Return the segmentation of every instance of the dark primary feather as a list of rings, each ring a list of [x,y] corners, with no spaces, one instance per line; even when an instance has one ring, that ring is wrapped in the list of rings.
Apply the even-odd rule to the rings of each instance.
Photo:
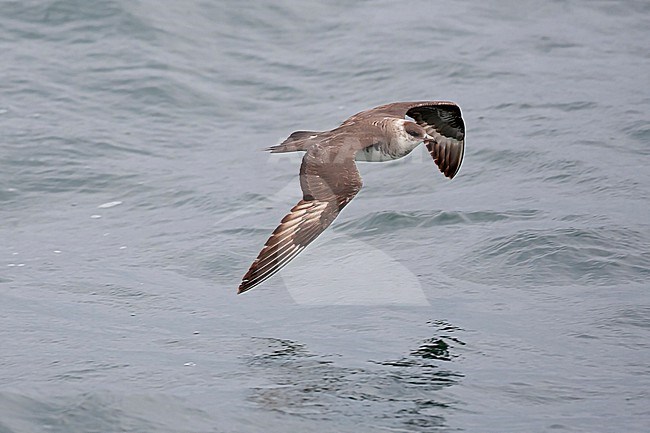
[[[441,171],[445,176],[452,178],[456,175],[461,165],[464,154],[464,140],[465,132],[464,123],[461,116],[460,109],[455,105],[445,105],[434,106],[420,106],[412,108],[407,111],[406,115],[412,118],[419,124],[424,127],[428,134],[434,137],[434,140],[426,142],[427,148]]]

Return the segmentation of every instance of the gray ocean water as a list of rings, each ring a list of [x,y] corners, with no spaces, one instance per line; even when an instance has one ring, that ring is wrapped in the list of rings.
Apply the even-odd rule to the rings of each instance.
[[[648,432],[650,425],[650,2],[585,1],[329,2],[25,0],[0,3],[0,432]],[[444,178],[422,148],[399,162],[359,164],[365,187],[323,236],[282,272],[246,295],[235,295],[240,279],[275,226],[301,196],[297,179],[300,155],[272,155],[259,151],[299,129],[331,129],[354,113],[389,101],[447,99],[461,105],[467,128],[465,162],[453,182]]]

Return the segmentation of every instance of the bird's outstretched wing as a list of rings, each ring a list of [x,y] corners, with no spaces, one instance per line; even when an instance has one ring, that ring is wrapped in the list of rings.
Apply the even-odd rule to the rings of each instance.
[[[274,231],[244,277],[237,292],[242,293],[263,282],[277,272],[296,256],[326,229],[361,188],[362,182],[354,160],[355,148],[343,146],[325,146],[311,147],[304,156],[300,171],[300,179],[303,197],[282,220],[280,224]]]
[[[400,118],[410,117],[417,123],[422,126],[433,139],[425,143],[436,164],[444,175],[450,178],[454,177],[460,168],[464,154],[465,127],[460,108],[455,103],[447,101],[421,101],[419,102],[403,102],[387,104],[356,114],[345,121],[343,125],[354,123],[370,117],[381,115]]]
[[[464,155],[464,148],[465,128],[459,107],[452,103],[433,105],[420,105],[410,108],[405,114],[412,118],[428,132],[434,139],[425,143],[436,164],[444,175],[451,179],[455,176],[461,165]]]

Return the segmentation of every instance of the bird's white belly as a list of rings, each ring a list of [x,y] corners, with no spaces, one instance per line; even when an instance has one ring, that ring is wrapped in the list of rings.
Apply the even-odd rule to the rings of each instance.
[[[384,162],[399,159],[409,154],[421,142],[414,143],[403,140],[396,140],[396,142],[390,144],[389,146],[375,145],[367,147],[357,152],[355,160],[359,161],[374,162]]]

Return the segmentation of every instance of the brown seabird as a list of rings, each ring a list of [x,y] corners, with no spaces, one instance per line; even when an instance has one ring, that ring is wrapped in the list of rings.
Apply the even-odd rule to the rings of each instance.
[[[404,157],[423,141],[440,170],[450,180],[456,175],[463,159],[465,129],[460,109],[455,103],[446,101],[423,101],[391,103],[355,114],[333,130],[320,132],[310,131],[295,131],[284,142],[266,149],[274,153],[305,151],[300,170],[300,181],[303,197],[282,220],[270,237],[244,277],[237,292],[242,293],[260,284],[281,269],[326,229],[363,186],[355,161],[389,161]],[[415,121],[406,120],[406,115]]]

